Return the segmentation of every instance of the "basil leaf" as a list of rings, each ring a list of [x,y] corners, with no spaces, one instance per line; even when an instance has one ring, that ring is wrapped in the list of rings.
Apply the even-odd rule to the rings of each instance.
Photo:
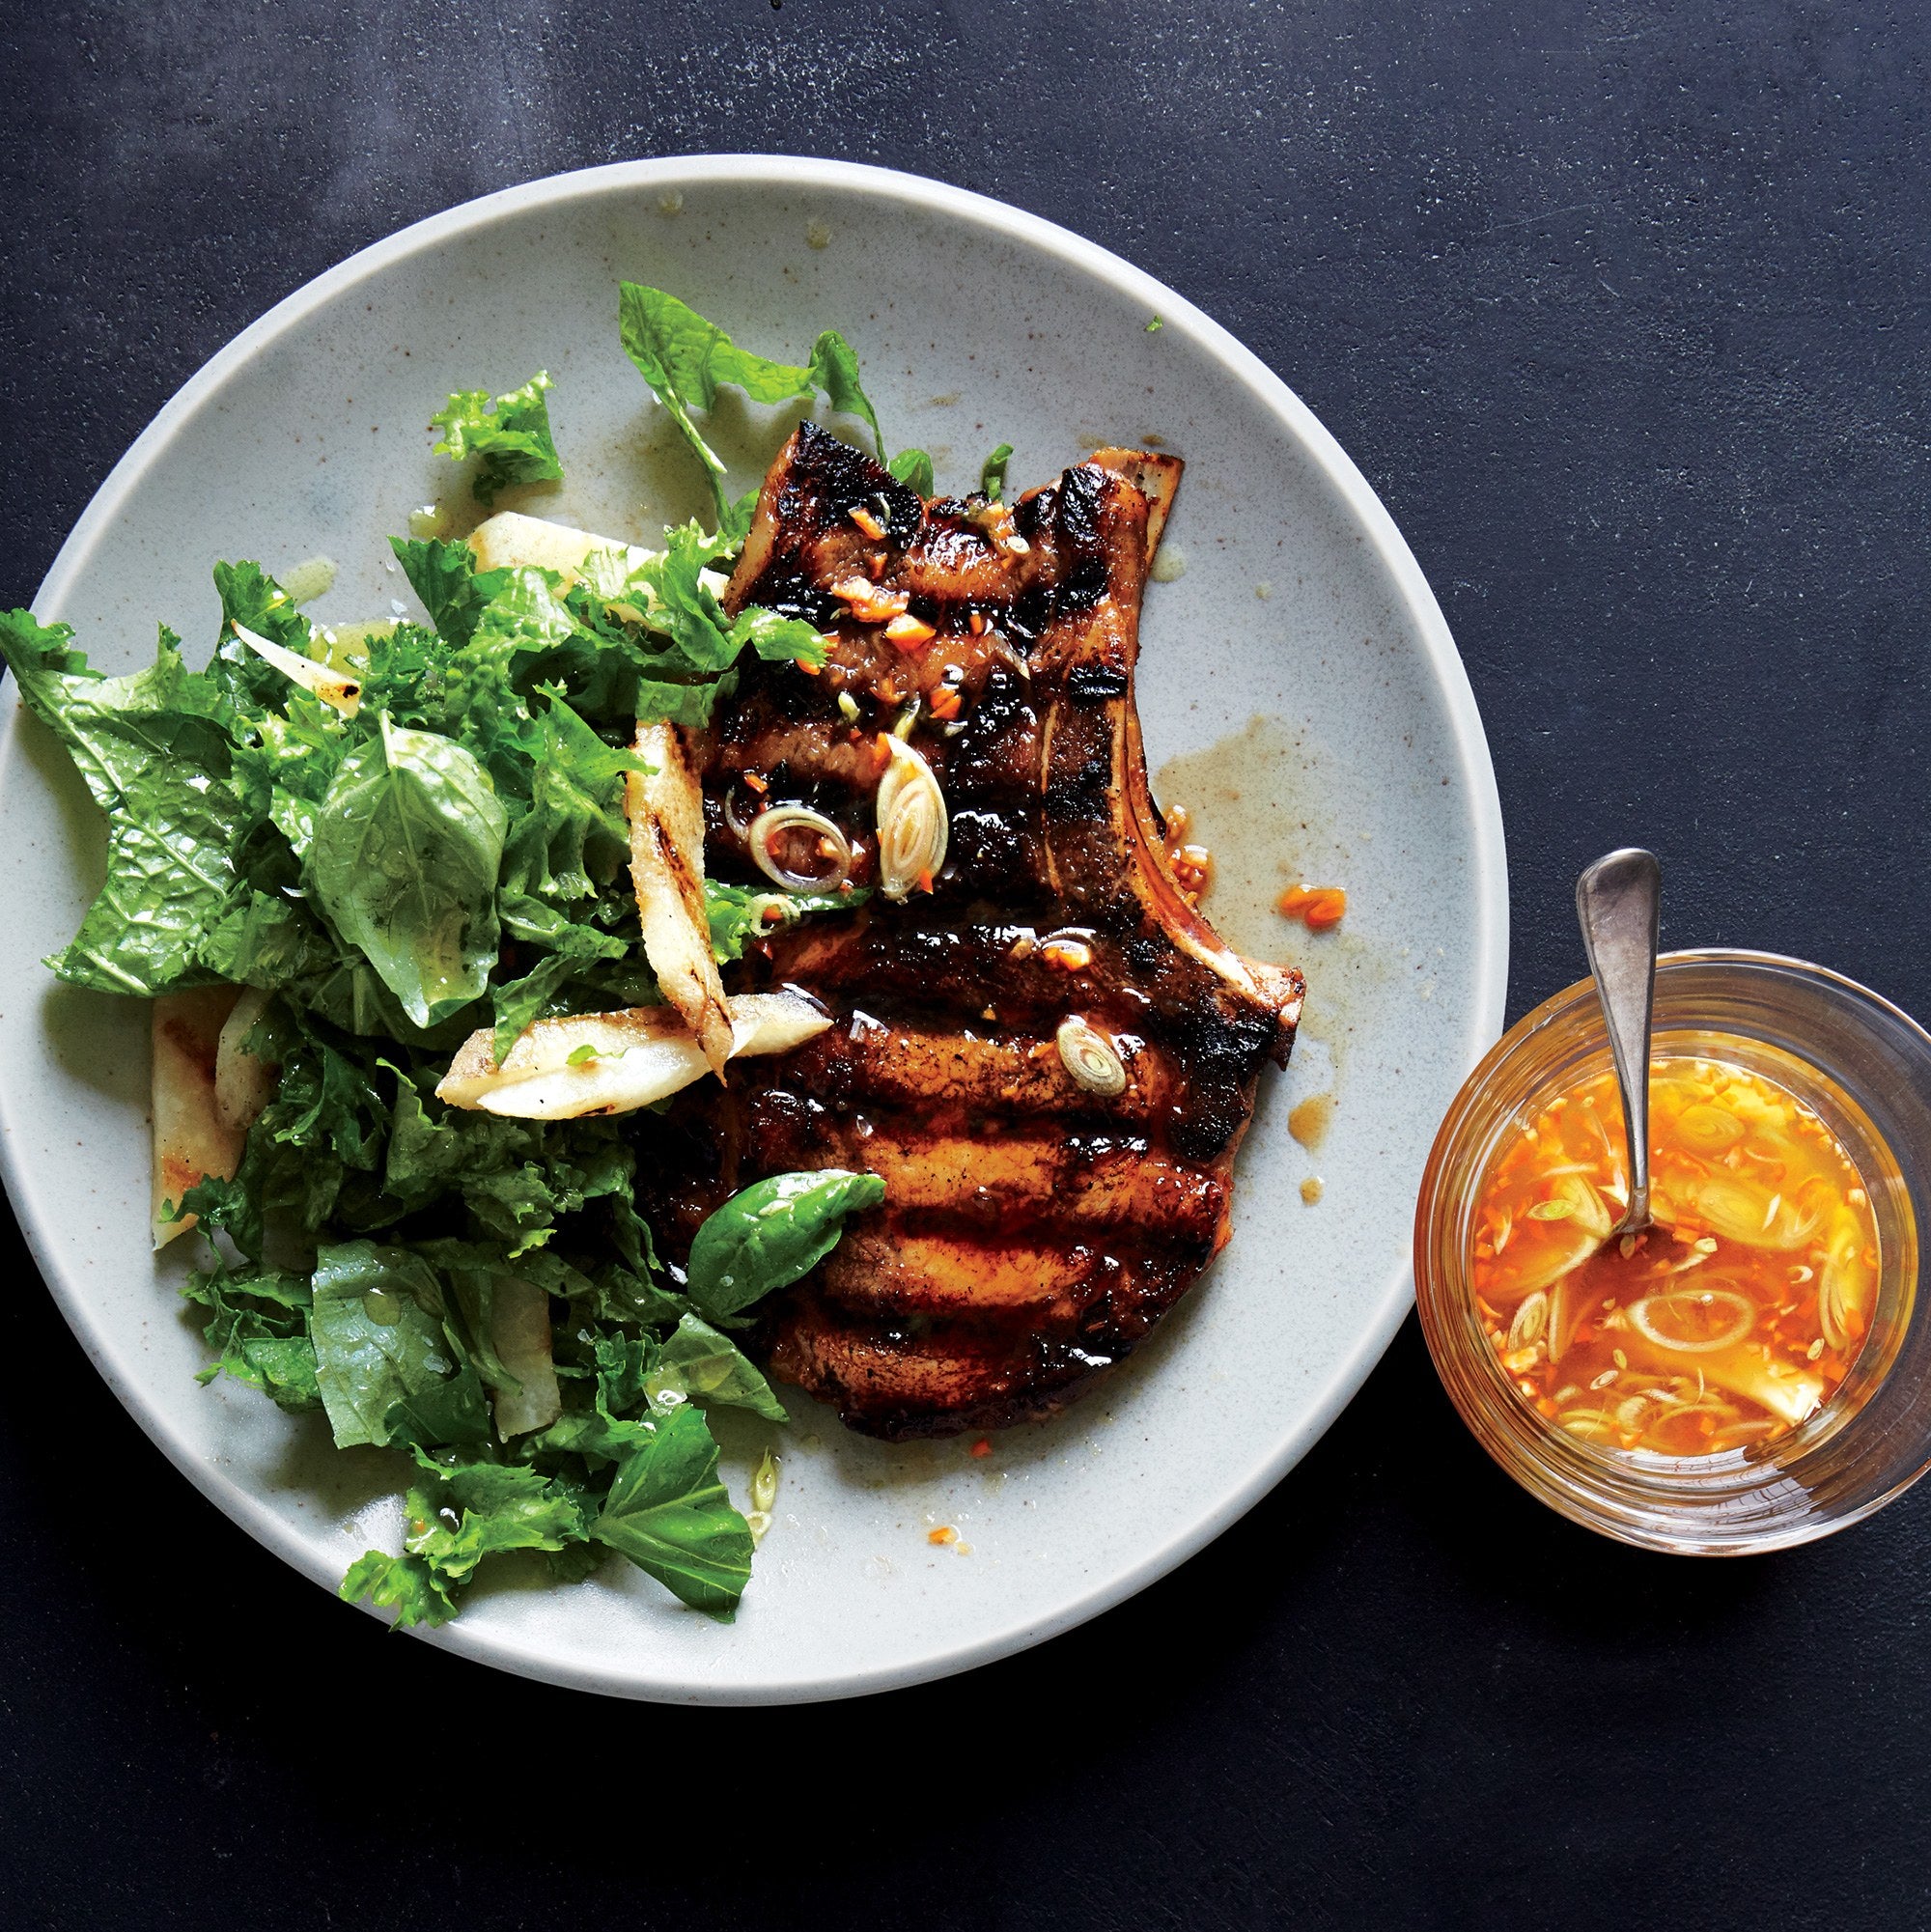
[[[519,388],[491,400],[487,391],[452,392],[445,407],[431,418],[445,434],[434,448],[459,462],[473,454],[482,460],[471,489],[478,501],[490,506],[499,490],[512,485],[561,480],[563,473],[553,440],[545,392],[552,386],[547,372],[540,372]]]
[[[431,1310],[440,1301],[439,1288],[424,1261],[407,1250],[360,1241],[322,1248],[314,1274],[310,1329],[315,1348],[317,1382],[338,1448],[392,1441],[390,1418],[398,1404],[435,1390],[457,1367],[442,1323]]]
[[[395,727],[384,714],[378,732],[345,759],[324,799],[308,862],[310,882],[332,924],[345,939],[359,948],[417,1026],[433,1025],[482,993],[497,950],[496,886],[507,818],[489,776],[469,750],[435,734]]]
[[[931,497],[935,491],[934,464],[930,455],[921,449],[908,448],[892,457],[886,466],[895,480],[908,485],[923,497]]]
[[[1013,445],[1001,442],[988,457],[982,466],[980,490],[982,494],[993,502],[1001,501],[1005,488],[1007,465],[1013,453]]]
[[[747,1524],[732,1504],[716,1473],[717,1448],[702,1414],[686,1406],[656,1421],[650,1441],[630,1450],[618,1466],[602,1512],[590,1526],[589,1535],[625,1554],[686,1603],[724,1622],[730,1621],[749,1576],[753,1546]]]
[[[687,1270],[687,1291],[692,1302],[707,1315],[730,1316],[802,1276],[836,1246],[847,1215],[876,1206],[884,1198],[884,1183],[875,1175],[831,1169],[775,1175],[739,1192],[706,1218],[693,1241]]]
[[[696,1400],[699,1404],[742,1407],[773,1421],[788,1421],[788,1414],[762,1374],[734,1342],[695,1315],[686,1313],[664,1344],[643,1386],[654,1410],[669,1406],[665,1400]]]

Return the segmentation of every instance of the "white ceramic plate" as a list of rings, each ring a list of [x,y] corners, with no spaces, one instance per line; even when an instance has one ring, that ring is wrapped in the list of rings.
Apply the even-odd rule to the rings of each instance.
[[[1014,488],[1039,482],[1097,445],[1158,437],[1189,462],[1169,540],[1186,574],[1149,591],[1138,697],[1160,797],[1192,807],[1222,866],[1209,910],[1243,949],[1301,961],[1310,988],[1293,1072],[1270,1077],[1240,1167],[1233,1241],[1207,1277],[1128,1369],[1051,1425],[1007,1433],[978,1460],[962,1442],[892,1449],[846,1434],[829,1413],[796,1395],[776,1520],[735,1627],[701,1619],[618,1559],[584,1587],[552,1589],[528,1571],[476,1588],[459,1620],[426,1639],[527,1675],[630,1696],[702,1702],[777,1702],[873,1692],[966,1668],[1042,1640],[1122,1600],[1196,1552],[1280,1479],[1358,1388],[1408,1307],[1410,1216],[1430,1134],[1463,1075],[1500,1029],[1506,970],[1506,876],[1497,789],[1476,708],[1438,605],[1391,520],[1341,449],[1282,382],[1211,320],[1139,269],[1047,222],[932,182],[859,166],[772,157],[711,157],[613,165],[502,192],[418,224],[326,273],[249,327],[183,388],[113,471],[64,547],[36,602],[112,671],[145,659],[161,618],[205,654],[219,617],[208,572],[216,557],[258,557],[272,571],[322,552],[342,566],[319,618],[382,615],[407,592],[383,544],[419,503],[459,493],[422,426],[452,387],[507,388],[546,366],[569,483],[534,511],[633,539],[695,506],[695,477],[616,337],[618,278],[665,285],[761,351],[801,361],[817,329],[837,325],[854,341],[890,442],[932,449],[941,487],[969,488],[990,446],[1012,440]],[[288,1418],[245,1387],[195,1384],[204,1350],[147,1246],[146,1006],[60,989],[38,963],[68,940],[98,878],[101,829],[51,742],[9,704],[1,757],[0,1121],[7,1185],[46,1279],[99,1370],[155,1442],[230,1517],[329,1589],[357,1553],[399,1536],[395,1458],[331,1450],[318,1418]],[[1270,909],[1282,883],[1302,878],[1348,887],[1345,925],[1316,940]],[[724,405],[718,430],[752,480],[790,420]],[[1289,1134],[1291,1106],[1331,1092],[1332,1131],[1312,1154]],[[742,1498],[742,1442],[726,1470]]]

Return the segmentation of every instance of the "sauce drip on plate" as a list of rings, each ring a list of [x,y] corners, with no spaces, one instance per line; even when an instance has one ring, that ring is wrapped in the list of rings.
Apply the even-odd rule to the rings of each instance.
[[[1865,1179],[1823,1120],[1791,1093],[1755,1072],[1721,1059],[1664,1057],[1651,1062],[1652,1212],[1657,1224],[1641,1234],[1607,1241],[1629,1199],[1621,1108],[1612,1074],[1604,1072],[1566,1088],[1502,1140],[1483,1178],[1475,1215],[1471,1278],[1481,1322],[1518,1392],[1557,1428],[1607,1446],[1680,1456],[1721,1452],[1777,1439],[1814,1414],[1842,1381],[1866,1338],[1879,1277],[1879,1237]]]

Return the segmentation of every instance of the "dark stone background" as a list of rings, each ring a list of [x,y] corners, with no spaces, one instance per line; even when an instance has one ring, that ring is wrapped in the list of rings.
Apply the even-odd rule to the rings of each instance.
[[[327,265],[410,220],[502,183],[638,154],[763,149],[872,159],[955,181],[1066,223],[1162,275],[1254,347],[1315,407],[1381,491],[1438,588],[1489,723],[1512,846],[1516,1015],[1580,969],[1567,895],[1581,861],[1635,837],[1665,859],[1668,940],[1746,942],[1819,958],[1931,1012],[1925,903],[1927,195],[1926,9],[1867,4],[1345,4],[745,0],[682,9],[630,0],[6,5],[0,414],[8,462],[4,599],[26,601],[106,470],[163,401],[234,331]],[[1841,1539],[1772,1559],[1700,1565],[1628,1553],[1559,1523],[1493,1471],[1446,1409],[1412,1323],[1347,1415],[1279,1491],[1188,1568],[1091,1627],[970,1678],[859,1705],[749,1714],[624,1707],[505,1679],[383,1634],[266,1555],[173,1475],[91,1373],[14,1245],[0,1330],[0,1917],[9,1926],[1918,1926],[1930,1921],[1931,1655],[1923,1621],[1931,1486]]]

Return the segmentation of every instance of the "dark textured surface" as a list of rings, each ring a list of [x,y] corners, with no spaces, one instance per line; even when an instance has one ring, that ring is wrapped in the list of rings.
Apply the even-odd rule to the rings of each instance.
[[[1821,958],[1931,1011],[1921,748],[1927,729],[1926,245],[1931,160],[1924,9],[1845,5],[1125,4],[638,4],[10,5],[0,42],[17,103],[1,133],[8,243],[0,376],[12,478],[1,598],[26,599],[109,465],[167,396],[243,322],[342,255],[415,217],[507,182],[636,154],[766,148],[874,159],[955,180],[1067,223],[1156,270],[1237,331],[1310,402],[1381,490],[1441,596],[1489,723],[1511,841],[1517,1014],[1578,969],[1565,904],[1580,861],[1639,834],[1668,867],[1667,939],[1755,943]],[[761,1926],[1888,1925],[1931,1923],[1923,1822],[1931,1798],[1930,1488],[1837,1541],[1772,1560],[1696,1566],[1599,1544],[1517,1496],[1454,1424],[1411,1325],[1342,1422],[1272,1498],[1186,1570],[1088,1629],[967,1680],[839,1710],[708,1715],[607,1705],[492,1676],[382,1633],[290,1574],[186,1490],[95,1379],[13,1245],[0,1344],[0,1921],[10,1926]]]

